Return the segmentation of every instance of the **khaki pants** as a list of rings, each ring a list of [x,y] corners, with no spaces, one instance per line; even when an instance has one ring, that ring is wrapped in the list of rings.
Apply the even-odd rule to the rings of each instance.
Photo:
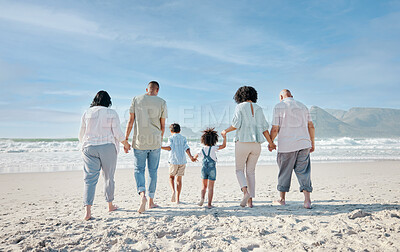
[[[235,147],[235,155],[236,175],[241,188],[247,187],[250,195],[253,199],[255,196],[255,170],[257,162],[261,152],[261,144],[254,142],[236,142]]]

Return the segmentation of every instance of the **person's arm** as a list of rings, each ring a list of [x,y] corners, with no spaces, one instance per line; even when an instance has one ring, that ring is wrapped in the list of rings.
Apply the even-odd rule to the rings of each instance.
[[[126,127],[125,140],[128,140],[129,138],[129,136],[132,130],[134,121],[135,119],[135,113],[130,113],[129,119]]]
[[[276,145],[274,143],[271,138],[268,130],[267,130],[263,132],[263,134],[268,142],[269,144],[269,149],[276,149]]]
[[[226,135],[227,134],[223,135],[223,141],[222,145],[219,145],[218,150],[224,149],[226,146],[226,142],[227,140]]]
[[[161,149],[169,151],[171,150],[171,147],[169,146],[162,146]]]
[[[312,153],[315,149],[315,128],[311,120],[310,122],[309,120],[308,125],[308,129],[312,145],[311,150],[310,148],[310,153]]]
[[[279,126],[277,125],[273,125],[271,131],[270,135],[271,141],[275,141],[274,140],[278,134],[279,132]]]
[[[82,117],[81,121],[81,125],[80,130],[78,137],[80,143],[82,143],[84,135],[85,135],[86,130],[85,115],[85,113]]]
[[[276,149],[276,145],[273,142],[277,135],[278,135],[279,131],[279,126],[277,125],[273,125],[271,131],[270,136],[269,134],[270,140],[271,140],[273,144],[271,145],[269,142],[268,148],[271,153],[272,151],[272,150]],[[264,133],[264,135],[267,139],[268,140],[267,136]]]
[[[117,113],[115,111],[115,114],[113,118],[112,119],[111,125],[111,129],[113,133],[115,139],[116,139],[124,145],[124,148],[125,152],[129,151],[131,146],[129,144],[127,139],[125,139],[124,134],[121,129],[119,117]]]
[[[192,162],[195,162],[196,160],[192,155],[190,151],[190,149],[189,147],[186,151],[187,155],[188,155]]]
[[[160,118],[161,132],[161,141],[163,141],[163,138],[165,130],[165,126],[166,118]]]
[[[221,135],[224,137],[226,137],[226,134],[232,131],[236,130],[236,128],[232,126],[229,127],[221,132]]]

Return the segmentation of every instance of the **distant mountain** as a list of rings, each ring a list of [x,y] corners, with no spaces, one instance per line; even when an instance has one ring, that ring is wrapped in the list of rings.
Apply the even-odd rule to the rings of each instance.
[[[346,110],[330,109],[323,109],[327,112],[333,116],[340,120],[342,120],[343,116],[348,112]]]
[[[349,127],[340,132],[338,136],[361,137],[400,137],[400,109],[374,108],[352,108],[348,111],[328,109],[324,112],[328,113],[337,120],[349,126]],[[325,134],[328,125],[321,125],[321,133]],[[315,119],[325,121],[324,117],[318,118],[318,115]],[[322,122],[322,124],[326,124],[326,122]],[[328,133],[327,136],[331,136]],[[337,135],[332,135],[333,137]]]
[[[400,137],[400,109],[372,108],[351,108],[349,111],[333,109],[323,109],[313,105],[310,109],[310,113],[316,129],[316,137],[358,137],[366,138],[370,137],[374,138],[381,137]],[[195,130],[196,132],[191,129],[186,127],[182,127],[181,134],[190,139],[199,139],[203,132]],[[215,127],[219,134],[231,125],[226,124],[222,124]],[[170,132],[167,127],[165,137],[170,137]],[[229,140],[233,138],[235,134],[232,133],[228,135]]]
[[[186,127],[182,127],[181,125],[181,134],[187,138],[190,139],[200,138],[201,134],[200,132],[195,132],[191,129]],[[167,127],[165,132],[165,136],[163,136],[168,138],[171,134],[169,128],[170,127]]]
[[[316,137],[332,137],[353,136],[357,133],[357,129],[346,123],[338,119],[329,113],[322,109],[316,106],[312,106],[310,109],[310,113],[316,130]]]

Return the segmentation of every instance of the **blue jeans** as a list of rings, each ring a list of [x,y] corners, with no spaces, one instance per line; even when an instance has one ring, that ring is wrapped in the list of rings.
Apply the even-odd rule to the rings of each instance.
[[[136,181],[137,189],[138,193],[145,192],[145,184],[146,186],[145,177],[145,173],[146,161],[147,159],[148,175],[149,180],[148,187],[148,194],[150,198],[154,198],[156,189],[157,179],[157,174],[160,158],[161,148],[157,149],[151,150],[142,150],[134,149],[134,176]]]

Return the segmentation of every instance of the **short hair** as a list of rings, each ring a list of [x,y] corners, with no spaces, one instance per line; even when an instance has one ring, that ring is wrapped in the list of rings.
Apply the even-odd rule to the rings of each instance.
[[[288,97],[292,97],[290,90],[286,89],[283,89],[280,93],[280,95],[284,96],[285,95]]]
[[[156,81],[150,81],[148,84],[148,88],[154,90],[158,90],[159,88],[159,83]]]
[[[112,105],[111,98],[107,92],[103,90],[102,90],[98,92],[94,98],[90,106],[91,107],[96,106],[100,106],[109,107]]]
[[[181,128],[179,124],[178,123],[174,123],[169,126],[171,127],[169,127],[171,132],[175,133],[179,133],[181,130]]]
[[[208,128],[203,131],[202,130],[203,134],[201,137],[201,143],[207,146],[214,146],[218,141],[218,134],[216,130],[215,132],[215,128]]]
[[[234,99],[238,104],[244,102],[248,100],[250,100],[255,103],[257,102],[257,98],[258,98],[257,92],[253,87],[249,86],[241,86],[236,92],[234,96]]]

